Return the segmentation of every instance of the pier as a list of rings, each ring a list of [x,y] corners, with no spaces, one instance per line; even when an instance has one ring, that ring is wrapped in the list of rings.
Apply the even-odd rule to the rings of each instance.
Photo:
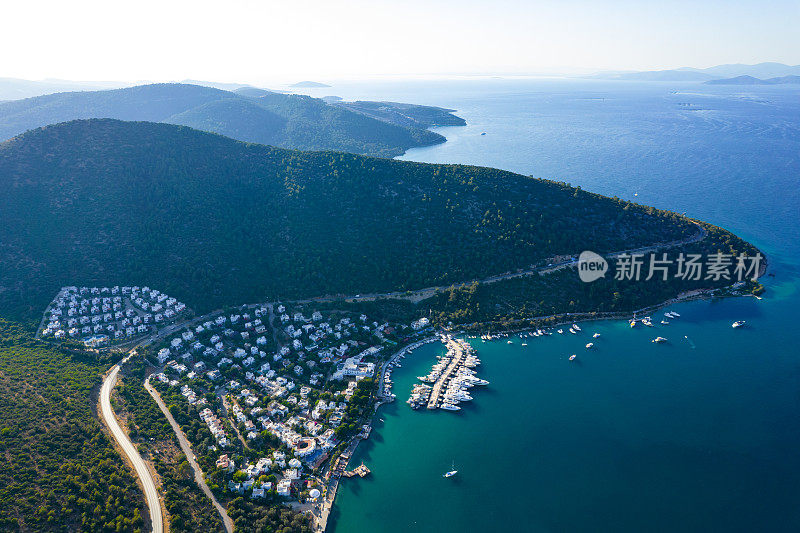
[[[348,478],[353,477],[357,475],[362,478],[365,477],[371,473],[370,469],[363,463],[351,471],[346,471],[342,473],[343,476]]]
[[[454,352],[454,356],[440,377],[434,382],[427,405],[427,409],[436,409],[439,404],[439,399],[443,389],[449,380],[452,373],[463,364],[464,360],[469,353],[465,346],[449,337],[447,343],[448,351]]]

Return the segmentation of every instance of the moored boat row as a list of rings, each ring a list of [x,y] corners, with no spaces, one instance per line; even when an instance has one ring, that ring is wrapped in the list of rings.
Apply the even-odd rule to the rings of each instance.
[[[430,409],[440,408],[445,410],[454,411],[461,410],[459,403],[473,399],[467,390],[477,385],[487,385],[488,382],[477,377],[474,368],[480,365],[480,361],[471,345],[464,341],[447,336],[441,337],[448,349],[446,354],[438,357],[429,374],[417,378],[424,383],[414,385],[410,397],[407,402],[412,408],[417,409],[423,405]]]

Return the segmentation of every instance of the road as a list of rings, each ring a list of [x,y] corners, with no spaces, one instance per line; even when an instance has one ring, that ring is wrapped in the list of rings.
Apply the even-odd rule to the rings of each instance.
[[[202,470],[196,460],[190,444],[184,433],[171,414],[158,393],[151,385],[148,378],[143,385],[157,403],[162,412],[168,420],[179,442],[181,448],[188,461],[193,469],[195,481],[207,497],[210,499],[220,515],[227,533],[233,533],[233,523],[225,509],[216,498],[206,483],[203,476]]]
[[[452,286],[467,285],[471,283],[490,284],[498,282],[537,274],[544,275],[564,268],[577,266],[578,261],[577,256],[568,260],[554,263],[543,266],[534,266],[470,281],[430,287],[415,290],[351,295],[324,296],[295,301],[295,303],[327,302],[341,300],[352,302],[374,301],[380,299],[403,299],[416,303],[429,298],[440,292],[448,290]],[[641,254],[683,246],[700,241],[707,236],[707,230],[695,222],[698,229],[697,233],[685,239],[666,243],[654,243],[653,245],[603,254],[606,258],[616,258],[624,254]]]
[[[116,382],[119,365],[114,365],[102,385],[100,402],[102,414],[112,434],[132,463],[144,487],[150,513],[154,533],[163,533],[163,522],[158,495],[151,473],[126,435],[117,422],[110,404],[110,393]],[[188,460],[194,470],[196,481],[206,495],[210,498],[222,517],[228,533],[232,532],[232,523],[226,512],[210,491],[202,477],[202,471],[196,461],[187,439],[164,405],[156,391],[147,382],[145,386],[157,402],[170,423]],[[440,291],[445,290],[450,286],[437,286],[410,291],[398,291],[385,293],[361,294],[353,296],[326,296],[297,301],[295,303],[331,301],[342,299],[349,301],[368,301],[386,298],[400,298],[417,302],[428,298]],[[535,273],[544,274],[577,264],[576,258],[541,267],[534,267],[492,276],[476,281],[487,284],[509,279],[531,275]],[[686,239],[669,243],[658,243],[651,246],[608,254],[611,258],[626,253],[642,253],[684,245],[702,240],[708,233],[697,223],[700,232]],[[135,347],[148,345],[177,331],[184,327],[190,327],[220,312],[218,310],[188,321],[176,323],[156,333]],[[271,323],[274,319],[274,309],[269,305],[269,319]],[[248,304],[240,308],[253,308],[262,304]],[[327,522],[327,513],[323,505],[323,523]],[[120,364],[129,359],[129,354]]]
[[[136,473],[142,484],[149,511],[153,533],[163,533],[164,529],[159,496],[151,472],[126,434],[120,426],[112,409],[110,401],[110,395],[116,383],[120,365],[126,361],[131,356],[128,355],[118,364],[113,367],[103,382],[100,393],[100,406],[103,419],[117,442],[134,467]]]

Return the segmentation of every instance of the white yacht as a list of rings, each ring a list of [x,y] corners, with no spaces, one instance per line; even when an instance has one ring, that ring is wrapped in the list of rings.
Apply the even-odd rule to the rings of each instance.
[[[739,321],[737,321],[732,324],[732,327],[735,328],[739,328],[745,325],[747,323],[743,320]]]

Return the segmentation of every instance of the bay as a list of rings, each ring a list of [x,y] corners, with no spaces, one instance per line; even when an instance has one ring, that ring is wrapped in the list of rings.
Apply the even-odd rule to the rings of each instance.
[[[800,87],[716,87],[693,84],[602,82],[583,80],[473,79],[339,84],[324,91],[347,98],[394,100],[455,108],[469,125],[436,129],[449,139],[446,144],[410,150],[402,159],[495,166],[532,176],[564,180],[589,190],[681,212],[724,227],[753,242],[769,255],[771,276],[763,279],[769,290],[762,301],[750,298],[695,302],[672,307],[682,315],[665,327],[631,329],[625,321],[583,323],[583,334],[531,339],[485,343],[473,340],[483,362],[478,374],[492,383],[474,391],[472,400],[458,413],[413,411],[404,402],[417,375],[426,373],[443,347],[437,344],[417,349],[393,375],[398,401],[379,410],[372,438],[359,447],[351,463],[365,462],[374,473],[368,478],[342,481],[329,530],[338,532],[383,531],[785,531],[800,531],[800,361],[794,333],[800,320],[798,265],[800,241]],[[592,332],[602,333],[593,351],[582,348]],[[440,476],[454,463],[460,474],[448,480]],[[664,346],[650,342],[657,334],[670,339]],[[747,320],[746,328],[731,329],[733,320]]]

